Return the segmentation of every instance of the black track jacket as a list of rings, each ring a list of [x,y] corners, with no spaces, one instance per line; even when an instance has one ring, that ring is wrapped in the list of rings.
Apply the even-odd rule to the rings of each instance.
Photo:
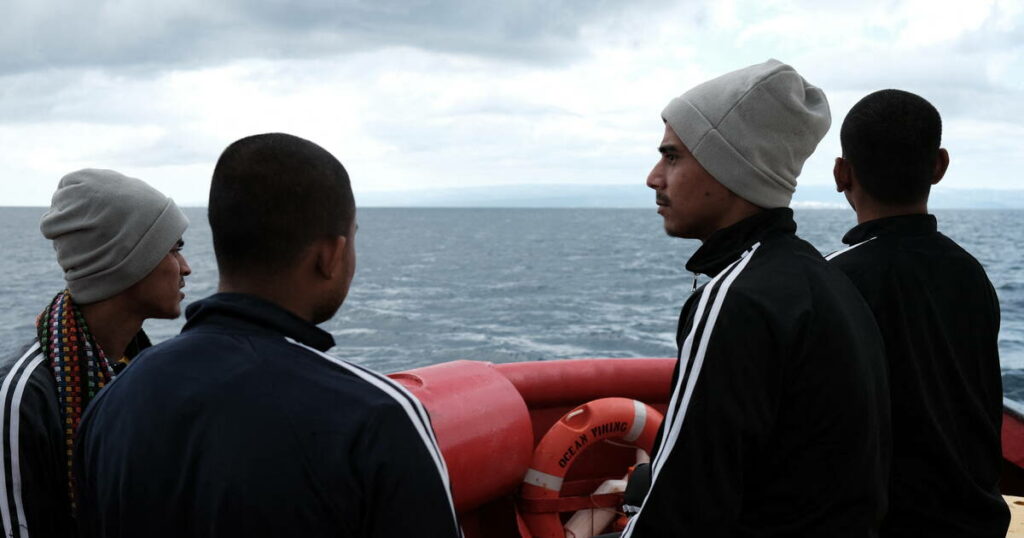
[[[450,495],[447,472],[423,406],[402,387],[383,376],[323,353],[335,343],[329,334],[273,304],[250,295],[217,294],[189,306],[183,334],[142,354],[94,400],[80,426],[76,457],[79,491],[79,521],[84,536],[109,538],[210,537],[404,537],[453,538],[460,535]]]
[[[680,358],[673,381],[673,392],[652,464],[652,485],[641,509],[623,533],[624,538],[683,537],[874,537],[885,510],[889,444],[888,390],[882,343],[874,319],[856,289],[809,244],[794,235],[796,227],[789,208],[769,209],[713,234],[689,260],[687,269],[714,277],[687,300],[681,315],[678,336]]]
[[[0,484],[4,488],[0,494],[0,521],[5,538],[67,538],[75,536],[76,530],[71,511],[67,471],[67,449],[56,380],[50,363],[36,339],[17,353],[0,361],[0,401],[2,405],[2,427],[0,431]],[[130,358],[151,345],[146,335],[141,330],[127,348],[125,355]]]
[[[58,538],[73,535],[74,530],[68,486],[66,444],[56,380],[50,364],[40,348],[38,340],[34,340],[28,347],[4,361],[0,367],[3,382],[0,386],[0,397],[3,403],[3,424],[0,451],[3,456],[2,474],[4,490],[0,506],[0,516],[5,536],[16,538],[33,537]]]
[[[981,265],[958,245],[937,231],[936,219],[930,215],[907,215],[864,222],[848,232],[842,242],[853,246],[828,256],[832,264],[845,272],[858,288],[875,314],[886,345],[891,385],[893,448],[889,513],[882,526],[882,537],[928,536],[1005,537],[1010,515],[997,487],[1001,468],[1001,440],[1002,389],[997,341],[1000,321],[999,301]]]

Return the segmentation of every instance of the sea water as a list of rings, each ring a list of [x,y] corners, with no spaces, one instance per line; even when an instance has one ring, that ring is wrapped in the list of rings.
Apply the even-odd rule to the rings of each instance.
[[[356,243],[358,266],[350,294],[338,316],[321,326],[335,336],[334,355],[386,372],[460,359],[506,362],[583,357],[674,357],[678,311],[693,287],[693,276],[683,265],[700,243],[666,237],[661,218],[652,209],[360,209]],[[1018,249],[1024,237],[1024,210],[938,210],[939,228],[982,262],[1000,298],[1002,313],[1000,347],[1003,370],[1024,369],[1024,261]],[[38,223],[44,208],[0,208],[0,268],[5,282],[0,296],[0,353],[11,354],[32,338],[34,318],[64,284],[50,243],[39,234]],[[184,253],[194,272],[186,280],[186,304],[215,292],[217,275],[205,209],[187,208],[191,226],[185,236]],[[824,253],[842,248],[841,237],[856,222],[851,210],[797,210],[798,233]],[[184,320],[148,320],[144,327],[156,343],[178,333]],[[1023,372],[1005,372],[1009,391],[1024,385],[1013,376]]]

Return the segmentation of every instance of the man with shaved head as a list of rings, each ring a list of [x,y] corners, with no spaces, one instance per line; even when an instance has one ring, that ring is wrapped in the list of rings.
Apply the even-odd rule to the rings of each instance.
[[[940,147],[942,126],[939,112],[923,97],[904,91],[891,89],[874,92],[857,102],[844,120],[841,131],[842,157],[835,159],[834,181],[856,212],[858,224],[842,238],[849,247],[829,256],[832,264],[847,274],[872,308],[885,342],[892,388],[893,455],[890,510],[881,529],[884,537],[948,536],[1005,537],[1010,514],[1000,493],[1002,392],[998,345],[1000,310],[997,295],[978,260],[938,230],[936,217],[928,213],[929,189],[943,178],[950,162],[948,152]]]
[[[182,335],[150,350],[97,398],[80,427],[77,463],[83,533],[89,537],[343,537],[378,538],[409,537],[453,538],[459,536],[445,465],[424,407],[397,382],[327,354],[335,339],[316,325],[331,318],[345,299],[355,271],[356,208],[347,172],[337,159],[315,143],[291,135],[274,133],[246,137],[228,146],[214,169],[209,202],[209,217],[220,276],[219,293],[190,305]]]

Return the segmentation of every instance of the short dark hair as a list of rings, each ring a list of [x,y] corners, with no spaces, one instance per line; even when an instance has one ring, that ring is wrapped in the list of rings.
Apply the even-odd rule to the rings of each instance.
[[[348,175],[342,164],[330,153],[313,142],[284,133],[268,133],[243,138],[229,145],[220,156],[213,173],[208,206],[208,215],[218,267],[222,273],[239,275],[274,274],[292,265],[304,249],[316,239],[327,236],[347,235],[355,215],[355,205]]]
[[[934,169],[940,148],[942,127],[940,115],[933,105],[920,96],[902,90],[888,89],[871,93],[854,105],[844,120],[840,134],[843,156],[850,162],[859,183],[870,196],[883,203],[896,204],[914,203],[927,199],[933,179]]]

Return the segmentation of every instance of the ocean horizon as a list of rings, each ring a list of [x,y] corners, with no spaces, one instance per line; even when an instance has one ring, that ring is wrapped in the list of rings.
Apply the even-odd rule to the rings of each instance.
[[[387,373],[457,359],[509,362],[589,357],[672,357],[676,352],[674,339],[678,313],[694,282],[683,265],[700,243],[667,237],[654,209],[363,208],[357,213],[360,229],[356,242],[358,266],[350,294],[338,315],[322,325],[338,341],[331,354]],[[1024,261],[1017,250],[1024,233],[1024,210],[935,210],[940,230],[972,253],[987,270],[1002,306],[1001,357],[1004,370],[1024,369]],[[0,304],[1,353],[13,353],[32,338],[34,318],[64,284],[50,244],[38,233],[38,221],[46,208],[0,208],[0,221],[7,232],[0,239],[4,258],[0,263],[7,280]],[[217,274],[205,208],[185,208],[192,225],[186,233],[184,253],[194,273],[186,279],[186,305],[216,291]],[[851,210],[799,209],[795,211],[799,234],[824,254],[842,248],[841,237],[856,221]],[[176,335],[184,321],[179,320],[147,320],[145,329],[156,343]]]

